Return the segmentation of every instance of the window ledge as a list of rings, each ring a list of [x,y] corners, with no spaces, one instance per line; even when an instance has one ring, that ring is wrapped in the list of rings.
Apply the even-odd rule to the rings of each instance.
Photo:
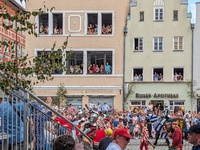
[[[163,50],[153,50],[153,52],[163,52]]]
[[[158,84],[162,84],[164,83],[169,84],[167,83],[172,84],[176,84],[181,83],[179,84],[187,83],[191,83],[187,81],[132,81],[130,82],[124,82],[127,83],[139,83],[140,84],[149,83],[156,84],[154,83]]]
[[[139,20],[139,22],[144,22],[144,20]]]
[[[164,22],[164,20],[154,20],[154,22]]]
[[[133,52],[143,52],[143,50],[133,50]]]
[[[175,52],[183,52],[183,50],[172,50]]]
[[[179,20],[173,19],[173,21],[177,21]]]
[[[79,36],[86,36],[91,37],[89,36],[94,37],[111,37],[115,35],[113,34],[105,35],[107,34],[102,35],[98,35],[90,34],[92,35],[88,34],[90,35],[86,34],[55,34],[51,35],[47,34],[38,34],[38,37],[63,37],[64,35],[64,37],[68,36],[72,35],[70,36],[76,36],[74,37]]]

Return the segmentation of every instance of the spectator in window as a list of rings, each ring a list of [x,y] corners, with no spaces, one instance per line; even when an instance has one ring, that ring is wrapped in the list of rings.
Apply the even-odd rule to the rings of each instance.
[[[89,68],[88,66],[88,71],[89,73],[93,73],[92,66],[92,64],[90,64]]]
[[[105,26],[105,24],[103,24],[102,30],[102,34],[107,34],[107,30]]]
[[[105,68],[105,70],[106,74],[110,74],[112,72],[112,68],[107,61]]]
[[[95,72],[98,73],[99,73],[99,69],[98,65],[96,65]]]
[[[95,33],[99,34],[98,33],[98,26],[99,25],[95,24]]]
[[[54,34],[57,34],[57,26],[55,26],[54,29]]]
[[[63,32],[62,28],[59,28],[59,34],[62,34]]]
[[[112,32],[112,31],[109,25],[107,25],[107,34],[111,34]]]
[[[40,33],[43,33],[44,31],[43,25],[41,25],[40,28]]]
[[[104,66],[102,64],[99,70],[100,70],[100,73],[104,73]]]
[[[183,76],[181,74],[180,72],[177,78],[178,81],[182,81],[183,80]]]
[[[88,34],[92,34],[92,24],[90,24],[88,28]]]
[[[136,46],[135,49],[135,51],[138,51],[138,46]]]
[[[47,25],[46,30],[46,34],[49,34],[49,27]]]
[[[73,69],[72,65],[70,65],[70,73],[72,74],[74,71],[74,67]]]
[[[143,81],[143,77],[140,73],[139,76],[139,81]]]
[[[163,76],[160,72],[159,81],[163,81]]]
[[[94,63],[92,67],[92,72],[95,73],[95,70],[96,68]]]
[[[177,79],[178,75],[177,72],[175,72],[174,77],[174,81],[175,81],[179,80]]]
[[[136,73],[133,79],[135,81],[139,81],[139,78],[137,74]]]
[[[158,81],[159,79],[159,77],[157,73],[155,71],[153,78],[154,81]]]

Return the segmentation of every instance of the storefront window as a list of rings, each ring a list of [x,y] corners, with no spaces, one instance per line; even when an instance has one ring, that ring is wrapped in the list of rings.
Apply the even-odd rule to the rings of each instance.
[[[131,106],[135,107],[139,107],[146,106],[146,101],[144,100],[142,101],[131,101]]]
[[[71,104],[76,108],[78,108],[80,105],[82,108],[82,97],[68,97],[67,100],[69,104]]]
[[[185,111],[185,102],[183,101],[171,101],[169,102],[170,104],[170,111],[174,111],[174,113],[178,112],[180,109],[184,111]]]

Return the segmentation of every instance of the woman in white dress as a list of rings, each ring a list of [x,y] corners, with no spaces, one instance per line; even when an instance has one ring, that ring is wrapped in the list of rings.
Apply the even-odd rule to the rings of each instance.
[[[153,104],[150,102],[152,101],[150,101],[147,109],[152,111],[153,109]]]

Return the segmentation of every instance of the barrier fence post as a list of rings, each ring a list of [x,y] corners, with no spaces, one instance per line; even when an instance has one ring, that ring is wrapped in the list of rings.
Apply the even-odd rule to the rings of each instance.
[[[25,150],[29,149],[28,148],[28,141],[29,135],[28,131],[29,127],[28,128],[29,124],[29,93],[26,91],[24,94],[24,100],[25,98],[24,107],[24,139],[23,146]]]

